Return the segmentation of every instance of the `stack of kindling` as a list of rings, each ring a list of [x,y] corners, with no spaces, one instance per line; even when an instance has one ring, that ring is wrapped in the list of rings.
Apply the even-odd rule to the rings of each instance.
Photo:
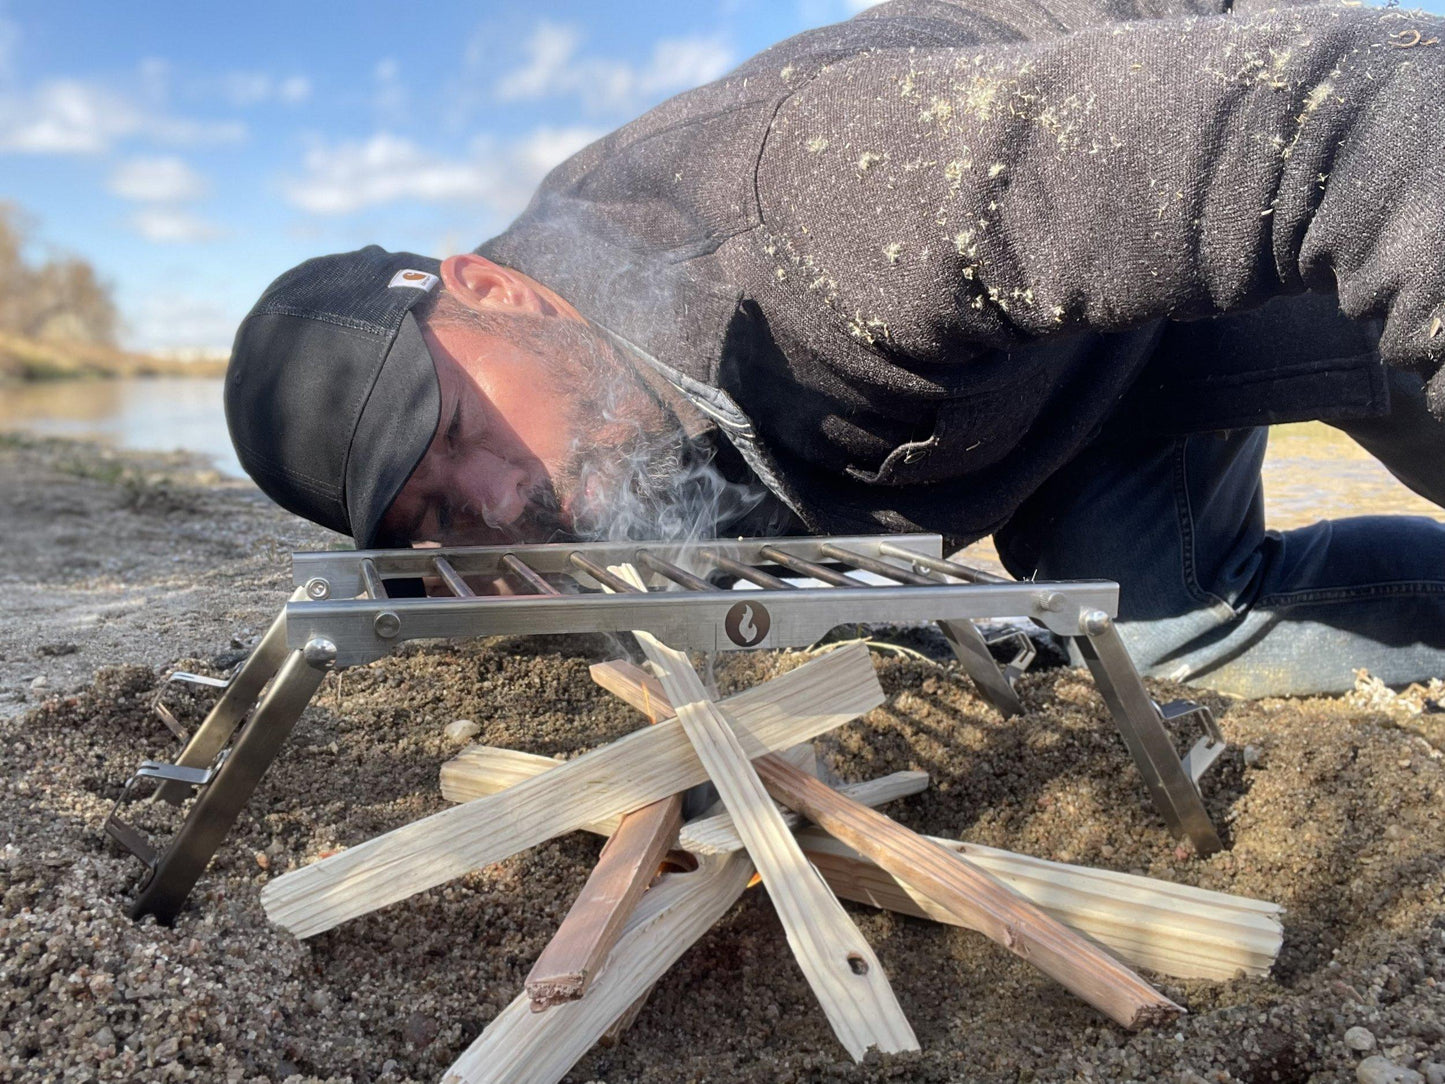
[[[276,879],[261,894],[268,916],[300,937],[309,936],[567,832],[583,829],[610,836],[591,875],[518,996],[452,1065],[446,1081],[554,1082],[600,1038],[625,1028],[665,971],[724,914],[754,879],[761,878],[781,919],[790,948],[842,1045],[856,1061],[872,1046],[886,1053],[919,1048],[879,961],[839,902],[839,897],[976,930],[1028,961],[1126,1028],[1160,1024],[1184,1011],[1129,969],[1129,963],[1177,977],[1223,978],[1267,972],[1281,944],[1280,909],[1274,905],[1129,875],[1091,870],[916,834],[872,807],[926,788],[927,776],[913,771],[835,788],[817,778],[809,740],[882,704],[883,694],[861,644],[835,650],[791,672],[722,701],[711,698],[685,656],[640,631],[636,634],[656,677],[626,662],[592,667],[596,682],[644,712],[654,724],[568,762],[489,747],[471,747],[441,769],[442,794],[460,804]],[[711,780],[721,798],[720,809],[683,823],[682,791]],[[636,583],[631,568],[613,572]]]

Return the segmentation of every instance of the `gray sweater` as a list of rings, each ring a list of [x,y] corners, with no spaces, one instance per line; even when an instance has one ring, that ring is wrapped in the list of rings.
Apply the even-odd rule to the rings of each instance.
[[[1153,356],[1166,326],[1312,290],[1334,296],[1349,319],[1380,318],[1384,328],[1338,349],[1293,349],[1300,327],[1279,335],[1280,350],[1202,360],[1204,399],[1191,398],[1187,427],[1240,424],[1239,387],[1261,421],[1369,412],[1381,405],[1377,356],[1428,376],[1432,411],[1445,412],[1445,22],[1415,13],[1330,3],[1278,7],[1120,0],[891,0],[848,22],[802,34],[755,57],[722,80],[678,96],[587,148],[549,175],[520,219],[478,250],[550,285],[703,404],[755,471],[816,531],[930,529],[964,541],[992,531],[1142,384],[1169,385],[1169,359]],[[1233,387],[1214,404],[1207,388]]]

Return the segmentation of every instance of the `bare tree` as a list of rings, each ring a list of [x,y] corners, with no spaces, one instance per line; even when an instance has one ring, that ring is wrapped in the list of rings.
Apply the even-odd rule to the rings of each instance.
[[[119,323],[109,284],[100,280],[90,262],[78,257],[60,256],[36,267],[27,263],[24,250],[30,233],[22,212],[12,204],[0,204],[0,281],[6,284],[0,295],[0,329],[35,338],[76,341],[114,345]]]

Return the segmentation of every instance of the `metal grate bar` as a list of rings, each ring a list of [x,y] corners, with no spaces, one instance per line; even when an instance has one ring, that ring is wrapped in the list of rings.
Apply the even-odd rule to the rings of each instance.
[[[702,559],[711,563],[716,569],[730,573],[763,588],[771,590],[794,590],[795,585],[752,566],[722,555],[710,549],[704,549],[698,552]]]
[[[888,578],[900,583],[922,586],[936,586],[940,581],[928,576],[826,542],[820,549],[825,555],[833,557],[858,569]]]
[[[375,600],[383,600],[389,597],[381,577],[378,572],[374,563],[369,557],[361,561],[361,573],[364,592],[367,598]]]
[[[537,593],[547,595],[556,595],[561,594],[558,590],[529,565],[513,554],[508,553],[501,558],[500,563],[534,589]]]
[[[888,542],[883,542],[878,547],[881,553],[911,561],[916,566],[928,569],[970,582],[983,583],[1002,583],[1017,582],[986,571],[952,561],[933,557],[909,550]]]
[[[660,558],[645,549],[638,550],[636,556],[638,563],[662,575],[689,590],[698,591],[714,591],[718,589],[715,585],[676,565]]]
[[[454,596],[462,598],[469,598],[476,597],[475,593],[462,577],[444,557],[438,556],[433,559],[433,566]]]
[[[635,588],[622,579],[588,558],[579,552],[575,551],[568,555],[570,562],[576,567],[585,571],[600,583],[619,593],[635,592]]]
[[[785,552],[773,546],[764,546],[759,552],[763,556],[785,567],[832,585],[842,587],[868,587],[864,582],[816,563]]]

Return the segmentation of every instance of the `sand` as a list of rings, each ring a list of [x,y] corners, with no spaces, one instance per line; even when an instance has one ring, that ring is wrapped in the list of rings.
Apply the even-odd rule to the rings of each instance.
[[[534,638],[409,647],[378,665],[331,676],[173,928],[123,916],[140,867],[104,840],[98,826],[138,760],[174,754],[175,742],[147,706],[160,678],[175,666],[218,674],[234,663],[286,597],[287,553],[335,539],[273,508],[246,484],[223,481],[181,457],[110,456],[85,446],[9,439],[0,446],[0,507],[7,509],[0,572],[6,599],[0,654],[0,1081],[433,1081],[514,994],[596,858],[599,841],[572,835],[301,944],[265,921],[258,889],[281,872],[440,808],[436,771],[455,750],[442,728],[461,717],[481,725],[477,741],[565,756],[616,738],[641,720],[589,685],[585,666],[617,649],[602,637]],[[933,788],[888,810],[911,828],[1273,900],[1287,907],[1285,948],[1271,977],[1225,983],[1158,981],[1190,1014],[1165,1030],[1128,1034],[979,935],[847,905],[882,960],[924,1048],[920,1054],[848,1061],[792,961],[763,888],[755,888],[671,970],[620,1044],[588,1054],[567,1079],[581,1081],[1352,1081],[1371,1055],[1437,1080],[1445,1073],[1445,726],[1427,690],[1402,698],[1367,684],[1352,698],[1241,702],[1207,695],[1233,748],[1206,783],[1210,811],[1227,832],[1227,851],[1201,860],[1165,832],[1087,675],[1059,667],[1025,676],[1023,717],[1005,723],[975,697],[953,664],[876,655],[888,703],[820,742],[833,770],[852,780],[909,767],[930,772]],[[728,657],[721,682],[737,688],[799,663],[798,652]],[[171,699],[184,720],[199,719],[207,698],[182,692]],[[141,819],[161,830],[167,810],[148,806]],[[1180,687],[1154,686],[1158,699],[1184,694]]]

